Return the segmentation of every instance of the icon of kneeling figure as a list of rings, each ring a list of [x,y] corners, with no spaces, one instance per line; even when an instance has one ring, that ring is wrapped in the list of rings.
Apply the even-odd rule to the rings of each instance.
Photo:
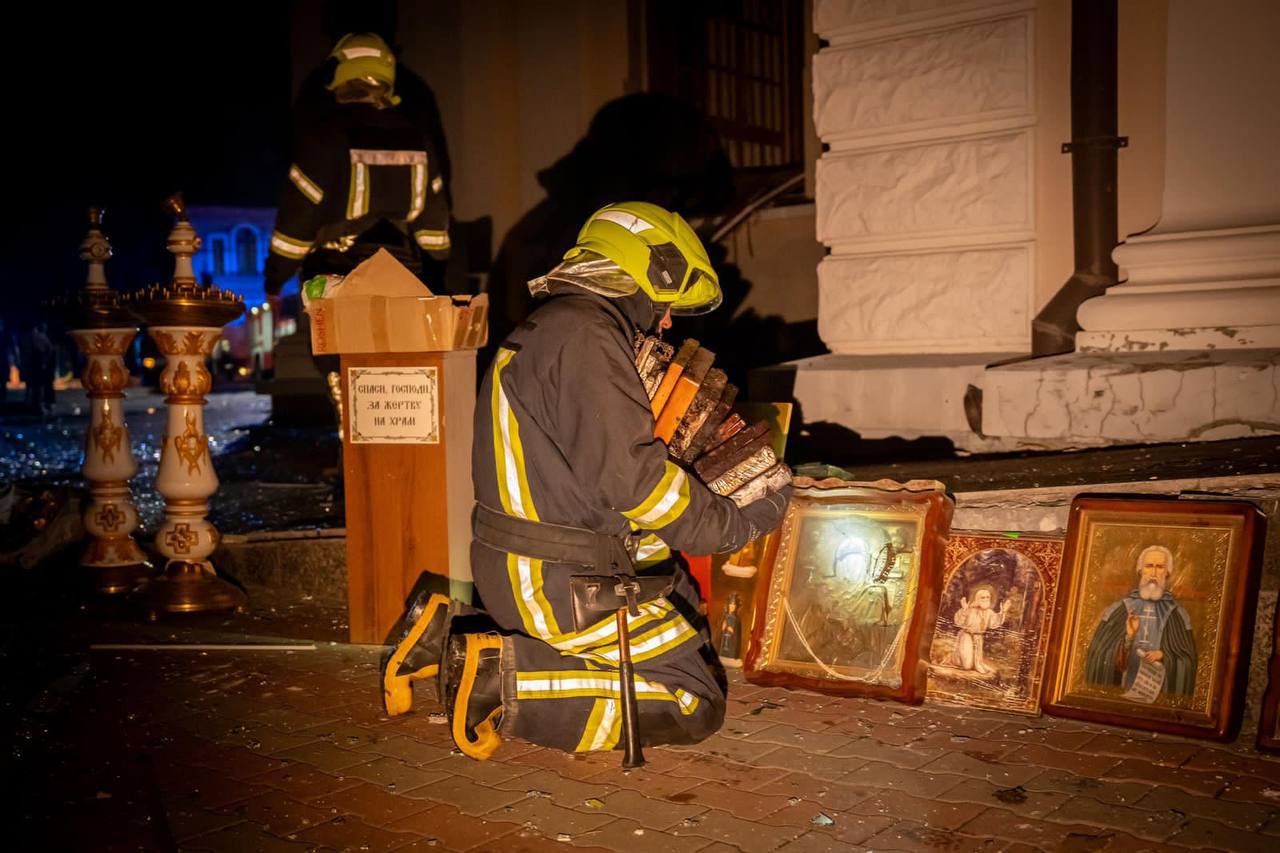
[[[990,584],[976,586],[970,593],[972,598],[962,598],[954,617],[954,622],[959,631],[954,649],[946,662],[948,666],[985,675],[996,674],[997,669],[987,664],[984,658],[984,635],[988,631],[1002,626],[1012,604],[1012,599],[1006,597],[998,610],[992,606],[996,591]]]

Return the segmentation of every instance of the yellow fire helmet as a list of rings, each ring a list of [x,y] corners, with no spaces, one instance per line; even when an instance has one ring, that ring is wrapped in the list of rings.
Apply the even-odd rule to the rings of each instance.
[[[371,33],[347,34],[337,44],[329,56],[338,60],[334,78],[327,88],[331,91],[353,81],[362,81],[384,87],[389,101],[393,105],[399,102],[399,98],[393,94],[396,76],[396,58],[390,48],[380,36]]]
[[[565,262],[590,261],[595,258],[608,259],[631,279],[656,303],[670,306],[674,315],[694,315],[709,312],[721,304],[722,296],[717,275],[699,237],[681,216],[648,202],[623,202],[606,206],[591,216],[580,231],[575,246],[564,255]]]

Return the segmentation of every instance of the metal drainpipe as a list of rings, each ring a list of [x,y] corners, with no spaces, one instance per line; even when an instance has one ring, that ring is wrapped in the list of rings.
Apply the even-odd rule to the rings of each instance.
[[[1061,148],[1072,157],[1073,193],[1073,221],[1075,272],[1032,322],[1032,354],[1037,357],[1074,351],[1074,335],[1080,328],[1075,315],[1080,304],[1118,282],[1118,270],[1110,255],[1117,243],[1117,148],[1127,146],[1127,138],[1117,137],[1117,0],[1076,0],[1072,3],[1071,50],[1071,104],[1072,140]]]

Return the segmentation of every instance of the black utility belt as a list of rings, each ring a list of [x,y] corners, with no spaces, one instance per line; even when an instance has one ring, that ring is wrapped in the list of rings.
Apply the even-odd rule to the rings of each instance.
[[[477,503],[472,514],[472,530],[476,540],[491,548],[549,562],[575,564],[591,568],[602,573],[633,572],[635,547],[632,538],[599,533],[588,529],[518,518]]]

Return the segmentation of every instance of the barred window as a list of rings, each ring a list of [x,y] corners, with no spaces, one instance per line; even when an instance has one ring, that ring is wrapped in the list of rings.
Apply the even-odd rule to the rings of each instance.
[[[685,98],[706,113],[718,130],[733,165],[738,169],[780,169],[800,167],[803,161],[804,0],[709,0],[696,4],[671,0],[647,0],[644,13],[648,90]]]

